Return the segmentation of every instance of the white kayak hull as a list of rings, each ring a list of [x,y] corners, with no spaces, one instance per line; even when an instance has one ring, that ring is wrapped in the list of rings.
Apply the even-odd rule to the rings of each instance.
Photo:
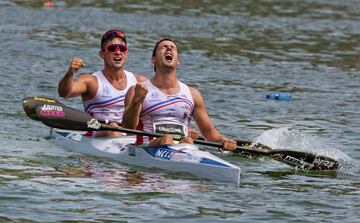
[[[184,144],[166,145],[155,147],[137,147],[133,144],[135,140],[134,136],[114,137],[98,137],[98,138],[83,136],[82,132],[66,130],[53,129],[53,134],[57,143],[66,149],[73,152],[101,157],[106,157],[117,161],[121,163],[136,166],[151,168],[157,168],[173,172],[185,172],[201,178],[222,182],[230,182],[239,185],[241,168],[238,167],[208,152],[200,150],[196,145]]]

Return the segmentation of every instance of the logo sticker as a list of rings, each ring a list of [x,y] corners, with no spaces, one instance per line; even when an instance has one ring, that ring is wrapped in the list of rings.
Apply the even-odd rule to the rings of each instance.
[[[158,158],[170,160],[172,156],[173,156],[175,152],[171,150],[165,149],[160,149],[155,153],[155,157]]]
[[[51,105],[46,104],[41,108],[40,113],[41,116],[56,117],[64,117],[65,115],[64,111],[63,113],[63,108],[61,106]]]
[[[167,122],[161,122],[157,123],[154,123],[153,128],[154,126],[155,133],[166,134],[171,134],[184,136],[186,132],[186,126],[182,124]]]

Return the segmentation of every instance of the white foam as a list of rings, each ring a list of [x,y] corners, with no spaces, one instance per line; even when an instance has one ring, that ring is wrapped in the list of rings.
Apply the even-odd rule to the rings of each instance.
[[[360,166],[360,163],[359,163],[351,158],[346,154],[334,146],[321,140],[311,136],[311,137],[289,127],[279,127],[281,128],[276,128],[266,131],[262,134],[254,139],[254,142],[263,144],[268,146],[274,149],[287,149],[291,150],[304,151],[333,158],[339,162],[341,168],[347,168],[356,166]]]

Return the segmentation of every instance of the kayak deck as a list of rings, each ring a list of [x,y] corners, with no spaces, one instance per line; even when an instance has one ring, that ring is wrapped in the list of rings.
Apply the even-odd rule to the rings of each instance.
[[[83,135],[83,132],[66,130],[53,129],[53,134],[57,143],[66,149],[73,152],[95,156],[109,158],[125,164],[150,168],[157,168],[172,172],[185,172],[201,178],[222,182],[231,182],[239,186],[241,169],[238,167],[208,152],[200,150],[196,145],[188,144],[163,145],[155,147],[139,147],[134,145],[135,137],[131,136],[113,137],[88,137]]]

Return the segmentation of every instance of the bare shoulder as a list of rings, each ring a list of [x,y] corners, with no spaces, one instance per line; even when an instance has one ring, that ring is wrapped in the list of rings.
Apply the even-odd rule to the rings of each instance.
[[[79,75],[77,79],[79,80],[88,81],[90,80],[91,81],[97,80],[96,76],[95,76],[90,73],[83,73],[79,74]]]
[[[189,85],[189,88],[191,95],[192,96],[195,103],[200,102],[204,101],[203,100],[203,98],[199,90],[194,87],[190,87]]]
[[[135,73],[135,78],[136,78],[138,82],[142,82],[148,79],[147,77],[141,74],[137,73],[136,75]]]
[[[201,98],[201,92],[200,94],[199,90],[194,87],[190,87],[189,85],[189,88],[190,92],[193,97],[196,96],[200,96]]]
[[[83,83],[87,86],[88,92],[88,93],[91,97],[94,96],[98,88],[98,82],[97,77],[89,73],[83,73],[78,77],[78,81],[82,82]]]
[[[87,89],[85,95],[84,93],[83,97],[90,99],[94,97],[98,89],[98,82],[97,77],[93,75],[90,73],[81,73],[79,77],[78,76],[78,81],[79,81],[85,84]]]

